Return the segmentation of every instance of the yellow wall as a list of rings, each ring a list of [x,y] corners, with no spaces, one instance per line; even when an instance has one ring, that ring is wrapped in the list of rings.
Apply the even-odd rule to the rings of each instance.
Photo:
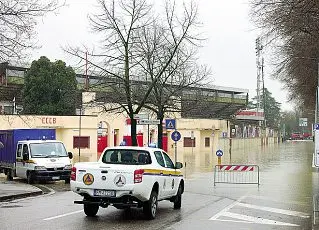
[[[57,139],[63,141],[66,147],[66,149],[74,154],[74,162],[78,161],[79,157],[79,152],[78,148],[73,149],[73,136],[79,136],[79,122],[80,116],[33,116],[11,115],[0,115],[0,130],[10,129],[33,128],[51,128],[56,129],[56,135]],[[96,161],[97,143],[97,122],[98,124],[97,116],[81,116],[81,136],[90,136],[90,148],[85,149],[81,149],[80,156],[81,154],[80,161]]]
[[[227,132],[227,120],[199,119],[176,119],[176,125],[177,129],[181,134],[181,140],[177,142],[177,161],[184,162],[190,162],[188,163],[196,162],[197,165],[190,165],[187,167],[204,167],[209,167],[208,163],[214,155],[216,151],[219,146],[219,138],[222,132]],[[175,159],[175,147],[174,142],[171,138],[171,133],[175,130],[168,130],[167,134],[168,136],[168,149],[169,155]],[[183,137],[191,137],[191,131],[193,131],[196,142],[195,147],[183,147]],[[206,137],[210,138],[210,142],[209,147],[205,147],[205,139]]]

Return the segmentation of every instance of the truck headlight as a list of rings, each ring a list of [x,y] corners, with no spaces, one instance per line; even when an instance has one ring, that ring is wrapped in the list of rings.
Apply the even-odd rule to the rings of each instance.
[[[35,166],[35,168],[33,169],[38,170],[47,170],[47,168],[43,166]]]
[[[72,168],[72,164],[67,164],[69,165],[65,165],[64,170],[71,170]]]

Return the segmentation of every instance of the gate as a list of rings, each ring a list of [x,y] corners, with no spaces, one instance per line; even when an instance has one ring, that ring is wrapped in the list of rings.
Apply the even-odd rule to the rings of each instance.
[[[259,187],[259,166],[257,165],[215,165],[214,170],[214,185],[215,187],[217,183],[230,184],[258,184]]]

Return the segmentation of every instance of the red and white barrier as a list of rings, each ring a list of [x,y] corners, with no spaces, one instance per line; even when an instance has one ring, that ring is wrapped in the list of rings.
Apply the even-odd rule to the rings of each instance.
[[[219,165],[219,170],[222,171],[254,171],[254,166],[240,165]]]

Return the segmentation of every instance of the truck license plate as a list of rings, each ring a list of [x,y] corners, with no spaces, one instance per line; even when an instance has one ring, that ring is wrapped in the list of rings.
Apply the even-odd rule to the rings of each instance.
[[[116,192],[113,190],[109,190],[95,189],[94,192],[94,196],[99,196],[110,197],[114,197],[116,196]]]
[[[60,177],[58,176],[54,176],[53,175],[52,180],[60,180]]]

